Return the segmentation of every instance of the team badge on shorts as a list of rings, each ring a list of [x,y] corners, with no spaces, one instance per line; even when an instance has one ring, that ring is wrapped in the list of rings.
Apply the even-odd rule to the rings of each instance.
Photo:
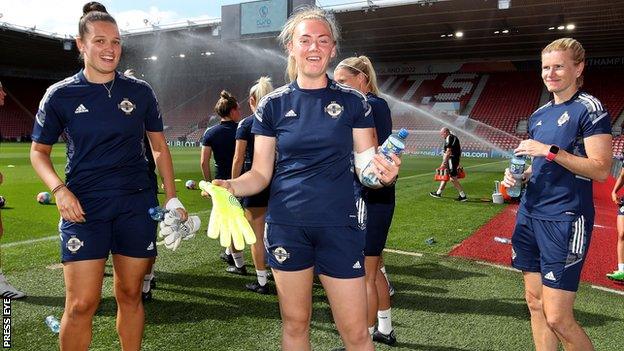
[[[67,241],[66,246],[68,250],[72,253],[76,253],[83,245],[84,247],[84,242],[80,240],[75,236],[71,236],[71,238]]]
[[[332,101],[330,104],[325,107],[325,112],[329,114],[333,119],[338,118],[343,111],[343,107],[336,102],[337,101]]]
[[[290,253],[287,252],[282,246],[278,247],[273,251],[273,253],[276,259],[280,264],[290,257]]]
[[[559,127],[560,126],[561,126],[567,122],[570,118],[567,111],[565,111],[559,118],[557,121]]]
[[[128,98],[124,98],[123,101],[118,104],[119,109],[121,109],[126,115],[130,115],[134,110],[136,106],[136,105],[131,102]]]

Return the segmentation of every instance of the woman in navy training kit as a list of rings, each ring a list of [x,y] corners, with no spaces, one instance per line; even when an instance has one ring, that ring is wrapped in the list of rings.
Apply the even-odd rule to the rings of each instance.
[[[121,57],[121,44],[118,26],[102,4],[91,2],[84,6],[76,43],[84,62],[84,69],[77,74],[49,87],[40,104],[33,130],[33,140],[30,157],[35,170],[54,195],[61,216],[60,229],[62,258],[66,291],[65,310],[61,321],[60,350],[88,350],[92,334],[92,320],[99,303],[106,259],[112,252],[114,271],[114,291],[117,304],[117,328],[122,350],[140,350],[144,324],[144,311],[141,299],[141,288],[144,275],[148,272],[152,257],[156,256],[156,224],[149,216],[148,209],[158,203],[149,177],[143,137],[147,130],[155,161],[165,186],[166,208],[178,210],[183,218],[188,217],[182,205],[176,197],[172,161],[162,132],[163,126],[156,98],[150,86],[143,81],[127,77],[115,71]],[[62,181],[53,168],[50,156],[53,145],[63,132],[67,136],[66,184]]]
[[[361,176],[364,163],[374,160],[374,171],[384,184],[392,183],[397,176],[400,159],[393,156],[394,165],[375,153],[374,125],[365,96],[353,89],[338,84],[327,77],[326,72],[330,61],[336,54],[336,45],[339,33],[331,15],[316,7],[305,7],[298,10],[288,20],[279,36],[288,54],[288,75],[291,83],[275,90],[263,98],[258,105],[252,130],[255,135],[254,162],[250,171],[233,180],[214,180],[215,184],[225,187],[235,196],[248,196],[259,192],[271,182],[267,218],[266,240],[267,249],[277,288],[282,319],[282,350],[310,350],[309,329],[312,307],[312,286],[314,273],[318,274],[326,292],[337,328],[348,350],[373,350],[374,346],[366,328],[366,290],[364,278],[364,235],[357,227],[357,214],[353,189],[353,177],[351,159],[355,152],[356,172]]]
[[[256,270],[257,281],[245,285],[246,289],[263,294],[268,294],[269,290],[267,285],[267,274],[265,260],[264,232],[265,222],[265,216],[267,208],[269,193],[269,186],[260,193],[252,196],[242,198],[242,204],[245,210],[245,215],[253,229],[256,236],[256,243],[251,246],[252,259]],[[232,168],[232,180],[238,177],[243,173],[249,171],[253,162],[254,140],[254,136],[251,132],[254,116],[250,115],[242,120],[239,124],[236,133],[236,144],[234,158]],[[257,80],[255,85],[251,87],[249,94],[249,105],[251,110],[255,112],[258,103],[262,97],[274,90],[269,77],[262,77]]]
[[[611,118],[599,99],[581,91],[585,61],[585,50],[579,42],[571,38],[562,38],[552,42],[543,49],[541,55],[542,68],[541,75],[545,86],[553,95],[553,99],[535,111],[528,120],[529,139],[521,141],[513,153],[532,158],[532,163],[522,176],[522,180],[527,186],[517,213],[516,224],[512,238],[512,266],[523,272],[525,295],[531,319],[531,327],[536,350],[556,351],[560,342],[566,350],[594,350],[591,340],[574,317],[574,303],[583,265],[589,248],[595,215],[592,180],[605,181],[610,173],[612,154]],[[503,184],[508,187],[515,185],[516,181],[506,168]]]
[[[367,212],[365,258],[366,283],[368,306],[368,328],[373,337],[373,340],[391,345],[397,342],[391,322],[391,304],[387,280],[380,271],[380,257],[385,246],[395,207],[395,189],[393,185],[379,189],[364,189],[364,197],[366,201]],[[371,62],[366,56],[346,58],[339,63],[334,71],[334,79],[338,82],[352,87],[365,94],[372,109],[377,137],[379,144],[383,143],[392,132],[392,124],[391,113],[386,101],[378,96],[379,92],[377,85],[376,74]],[[377,319],[379,323],[376,331],[374,326]]]
[[[232,166],[235,148],[235,139],[237,124],[240,119],[240,113],[238,103],[235,97],[231,95],[228,91],[223,90],[220,94],[220,98],[215,105],[214,111],[220,118],[220,123],[207,129],[202,137],[201,142],[202,146],[201,150],[200,163],[204,180],[211,181],[212,177],[210,167],[210,158],[214,154],[216,173],[214,179],[230,179],[232,172]],[[246,271],[243,258],[243,252],[230,252],[231,248],[226,249],[226,259],[229,265],[226,270],[226,272],[245,275]]]

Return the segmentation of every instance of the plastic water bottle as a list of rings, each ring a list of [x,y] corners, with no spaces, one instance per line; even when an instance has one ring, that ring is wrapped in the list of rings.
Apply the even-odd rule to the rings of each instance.
[[[507,189],[507,194],[511,197],[519,197],[521,193],[522,185],[522,178],[525,168],[526,164],[526,160],[524,156],[516,156],[514,155],[511,159],[509,168],[510,172],[515,180],[515,185]]]
[[[159,206],[151,208],[147,211],[152,219],[159,222],[164,222],[168,225],[172,225],[176,221],[180,221],[180,215],[178,211],[172,211],[164,209]]]
[[[46,324],[50,329],[53,333],[58,334],[60,331],[60,322],[52,315],[50,315],[45,318],[45,322]]]
[[[511,239],[497,236],[495,236],[494,239],[494,241],[499,243],[506,244],[510,244],[512,243]]]
[[[399,155],[405,150],[405,140],[410,133],[404,128],[390,135],[386,141],[379,147],[378,153],[384,156],[388,161],[393,163],[391,156],[391,154]],[[364,175],[362,180],[365,186],[373,186],[379,184],[379,180],[373,171],[374,165],[372,159],[365,168],[363,172]]]

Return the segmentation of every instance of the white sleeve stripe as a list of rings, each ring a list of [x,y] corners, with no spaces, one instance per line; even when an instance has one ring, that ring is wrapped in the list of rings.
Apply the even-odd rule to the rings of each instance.
[[[66,86],[71,84],[75,80],[75,76],[66,78],[52,85],[47,89],[39,104],[39,110],[44,112],[44,116],[40,116],[39,111],[36,116],[36,123],[43,127],[45,120],[45,104],[50,100],[52,95],[58,90]]]
[[[592,125],[593,123],[594,125],[599,121],[608,115],[608,114],[609,113],[605,112],[602,114],[597,118],[592,121]]]
[[[583,94],[580,96],[582,96],[589,100],[594,102],[594,103],[598,108],[599,110],[603,110],[603,107],[600,101],[595,97],[591,95],[587,94]]]
[[[598,110],[597,106],[594,102],[587,98],[583,96],[579,96],[579,100],[580,99],[585,102],[586,102],[586,105],[589,105],[590,108],[589,109],[590,111],[588,112],[593,112]]]

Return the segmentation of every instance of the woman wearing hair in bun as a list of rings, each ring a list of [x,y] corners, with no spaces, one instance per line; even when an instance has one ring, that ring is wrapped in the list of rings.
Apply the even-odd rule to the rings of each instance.
[[[391,185],[380,189],[367,189],[363,187],[367,213],[365,257],[366,279],[368,309],[367,324],[374,340],[391,346],[397,342],[391,321],[391,304],[387,280],[380,271],[380,258],[386,242],[395,207],[395,186]],[[372,110],[378,142],[380,144],[384,142],[392,132],[392,124],[391,113],[387,103],[384,99],[378,96],[379,92],[376,77],[376,73],[368,57],[364,56],[346,58],[339,63],[334,71],[334,79],[338,82],[356,89],[365,94]],[[376,320],[378,320],[377,330],[375,326]]]
[[[201,149],[200,164],[204,180],[211,182],[212,179],[230,179],[232,172],[232,165],[235,148],[235,139],[237,124],[241,117],[237,100],[230,92],[224,90],[220,92],[220,97],[214,107],[214,111],[220,118],[220,124],[207,128],[201,139]],[[225,253],[222,253],[221,258],[225,260],[228,264],[226,271],[235,274],[246,275],[246,269],[244,265],[243,251],[236,252],[231,248],[227,248]],[[211,173],[210,160],[212,155],[214,155],[215,171],[214,178]]]
[[[92,320],[101,298],[101,291],[106,261],[111,252],[114,269],[114,293],[117,303],[117,329],[122,350],[140,350],[145,318],[141,295],[142,280],[156,254],[156,222],[149,217],[148,209],[159,204],[149,177],[143,133],[148,134],[154,159],[165,186],[166,208],[178,211],[184,220],[188,215],[176,196],[172,161],[163,132],[163,125],[156,98],[150,86],[146,82],[123,75],[116,71],[121,55],[121,39],[115,20],[100,3],[90,2],[84,6],[76,42],[85,66],[79,73],[49,87],[40,104],[33,130],[33,140],[30,157],[35,171],[54,194],[60,214],[61,257],[66,289],[65,310],[62,318],[59,342],[61,350],[88,350],[92,337]],[[50,156],[53,145],[63,132],[67,138],[67,164],[65,168],[65,182],[55,173]]]
[[[245,214],[256,235],[256,243],[251,246],[252,257],[256,272],[257,282],[249,283],[245,285],[246,289],[262,294],[269,294],[269,290],[267,284],[267,273],[265,261],[264,231],[265,223],[265,216],[267,208],[269,195],[269,187],[267,187],[261,193],[243,198],[242,204],[245,209]],[[254,118],[252,114],[242,120],[239,124],[236,133],[236,145],[232,169],[232,179],[238,178],[241,174],[250,170],[253,162],[254,144],[254,135],[251,131]],[[249,97],[249,106],[254,113],[258,103],[262,97],[273,91],[273,87],[271,83],[271,78],[263,76],[258,79],[255,84],[250,88]]]

